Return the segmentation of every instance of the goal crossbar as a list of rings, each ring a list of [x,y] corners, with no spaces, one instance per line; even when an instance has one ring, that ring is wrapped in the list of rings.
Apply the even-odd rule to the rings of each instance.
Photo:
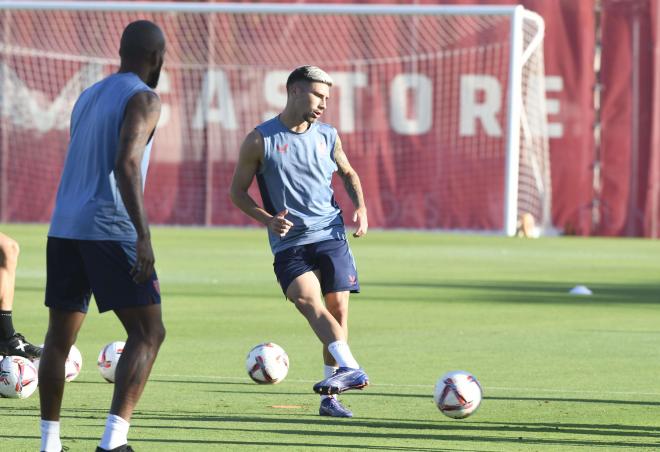
[[[284,4],[272,3],[207,3],[198,2],[176,3],[171,2],[91,1],[78,2],[64,1],[45,1],[0,1],[0,9],[23,10],[60,10],[83,11],[131,11],[154,12],[219,13],[252,14],[258,13],[265,14],[337,14],[366,15],[380,15],[384,14],[405,15],[512,15],[516,9],[522,9],[520,5],[481,5],[477,6],[451,5],[399,5],[377,4],[363,5],[353,4],[349,5],[337,4],[307,3]]]

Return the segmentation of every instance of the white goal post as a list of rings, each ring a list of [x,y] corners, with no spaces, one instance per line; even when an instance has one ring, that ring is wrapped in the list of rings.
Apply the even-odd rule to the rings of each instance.
[[[164,108],[154,149],[147,190],[148,211],[156,223],[227,225],[245,224],[246,219],[232,209],[225,194],[241,140],[255,125],[280,111],[287,96],[282,87],[287,73],[299,64],[315,64],[327,70],[335,79],[329,110],[322,120],[336,126],[352,163],[362,178],[370,214],[370,222],[379,227],[476,231],[515,235],[520,216],[531,213],[540,229],[551,228],[551,191],[543,60],[544,23],[540,16],[520,6],[393,5],[129,2],[125,1],[0,1],[0,221],[48,221],[67,140],[68,115],[75,99],[84,87],[116,70],[118,39],[123,27],[132,20],[149,19],[160,25],[167,37],[168,51],[159,89]],[[351,207],[341,189],[335,192],[345,211]]]

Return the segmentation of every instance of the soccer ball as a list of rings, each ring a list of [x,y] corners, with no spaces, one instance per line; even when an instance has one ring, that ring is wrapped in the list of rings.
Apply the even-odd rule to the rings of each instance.
[[[72,345],[67,358],[65,362],[65,381],[70,382],[77,378],[82,368],[82,357],[81,353],[78,348],[74,345]]]
[[[262,384],[275,384],[281,382],[286,377],[289,367],[289,359],[287,354],[281,347],[274,343],[263,343],[254,347],[248,354],[246,361],[246,370],[251,379],[257,383]]]
[[[78,348],[74,345],[72,345],[66,360],[65,363],[65,381],[70,382],[77,378],[82,368],[82,357],[81,353]],[[40,362],[40,358],[37,358],[32,361],[38,372]],[[43,348],[43,344],[41,344],[39,348]]]
[[[38,373],[37,369],[32,362],[23,357],[17,356],[6,356],[0,362],[0,397],[11,398],[26,398],[31,396],[35,391],[38,385]]]
[[[463,371],[452,371],[442,376],[437,382],[434,393],[434,400],[437,407],[442,413],[451,418],[460,419],[468,417],[476,411],[480,404],[482,399],[482,389],[477,379],[470,373]]]
[[[100,351],[97,363],[100,374],[108,383],[114,383],[115,379],[115,373],[117,366],[125,345],[125,342],[120,341],[116,341],[108,344]]]

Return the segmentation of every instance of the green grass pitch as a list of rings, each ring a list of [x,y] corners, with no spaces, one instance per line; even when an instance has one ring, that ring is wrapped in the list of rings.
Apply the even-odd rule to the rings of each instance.
[[[363,293],[351,298],[350,340],[355,356],[369,373],[372,385],[364,391],[344,394],[341,398],[356,415],[353,419],[330,419],[317,416],[318,398],[310,389],[322,376],[321,347],[304,320],[282,296],[274,278],[265,230],[246,229],[153,228],[153,239],[163,295],[164,316],[168,334],[132,423],[129,442],[139,451],[275,450],[520,451],[651,450],[660,449],[660,242],[647,240],[548,238],[534,240],[428,233],[371,231],[367,237],[350,242],[357,260]],[[62,423],[63,442],[72,452],[93,450],[102,432],[113,386],[102,381],[95,364],[100,348],[109,341],[125,339],[120,324],[111,313],[101,316],[92,308],[77,342],[84,359],[82,374],[66,386]],[[16,328],[36,343],[42,341],[48,319],[44,304],[46,227],[5,224],[1,230],[20,240],[21,249],[14,316]],[[431,398],[435,382],[442,373],[461,368],[477,375],[486,396],[478,412],[466,420],[450,420],[436,409]],[[37,394],[26,400],[0,399],[0,451],[36,451],[39,446],[39,406]],[[245,375],[244,360],[252,345],[272,340],[286,349],[292,364],[286,381],[274,386],[257,386]],[[567,290],[580,283],[595,291],[592,297],[570,296]]]

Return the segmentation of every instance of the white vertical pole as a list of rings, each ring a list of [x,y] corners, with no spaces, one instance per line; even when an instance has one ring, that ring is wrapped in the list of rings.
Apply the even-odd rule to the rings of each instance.
[[[523,40],[523,16],[524,8],[519,5],[514,10],[511,20],[511,34],[508,101],[508,121],[507,128],[504,200],[504,234],[511,236],[515,235],[517,222],[518,186],[520,127],[520,123],[522,103],[522,62]]]
[[[208,121],[205,123],[205,137],[204,144],[206,148],[203,154],[206,160],[205,169],[205,182],[204,191],[205,195],[204,216],[204,226],[212,226],[213,202],[213,146],[216,140],[213,140],[213,129]],[[208,65],[207,69],[215,70],[215,42],[214,15],[210,14],[207,17],[208,30],[207,45],[208,56],[207,61]]]
[[[639,147],[640,117],[639,113],[640,107],[640,69],[641,65],[640,58],[640,23],[639,12],[636,12],[633,17],[632,28],[632,53],[631,90],[632,94],[631,105],[632,112],[631,123],[631,166],[629,187],[628,208],[628,212],[626,222],[626,236],[631,237],[637,235],[638,231],[637,224],[639,217],[638,200],[639,178]]]

